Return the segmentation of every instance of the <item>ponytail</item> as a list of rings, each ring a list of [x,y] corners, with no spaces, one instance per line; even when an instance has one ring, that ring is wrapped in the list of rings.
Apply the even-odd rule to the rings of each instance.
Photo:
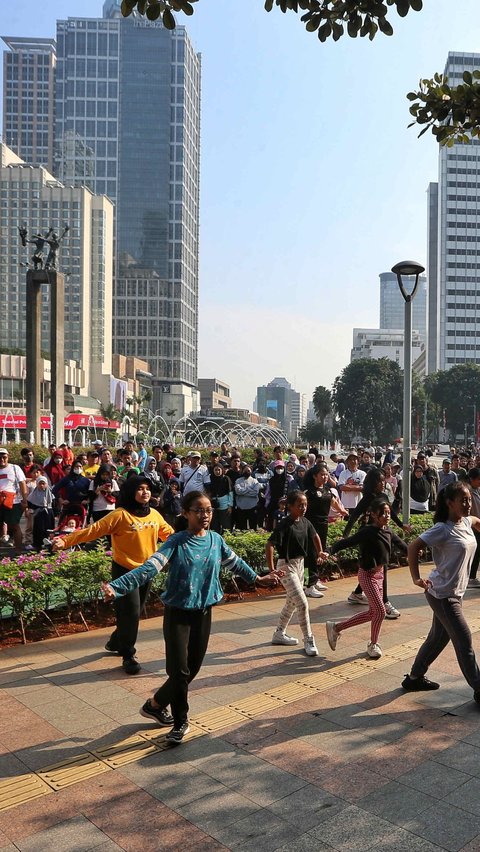
[[[436,510],[434,516],[434,523],[446,522],[449,516],[448,501],[454,501],[459,494],[468,490],[464,483],[457,481],[448,485],[438,493],[436,506]]]

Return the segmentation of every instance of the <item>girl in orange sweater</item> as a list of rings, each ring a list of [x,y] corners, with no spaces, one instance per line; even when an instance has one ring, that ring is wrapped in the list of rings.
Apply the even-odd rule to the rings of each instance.
[[[151,496],[149,481],[146,477],[131,475],[126,479],[120,490],[116,509],[90,526],[64,537],[58,537],[53,540],[53,550],[61,550],[82,543],[94,541],[104,536],[110,536],[112,543],[112,580],[116,579],[131,570],[140,566],[156,552],[158,540],[165,541],[174,531],[157,510],[151,509],[149,503]],[[136,674],[142,669],[136,657],[136,643],[140,616],[151,584],[147,583],[115,601],[116,628],[105,647],[107,651],[121,655],[123,659],[123,670],[130,675]]]

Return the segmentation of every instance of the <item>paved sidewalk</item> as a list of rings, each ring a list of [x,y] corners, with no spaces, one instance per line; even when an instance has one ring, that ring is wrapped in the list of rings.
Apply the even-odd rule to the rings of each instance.
[[[206,662],[191,691],[192,734],[182,746],[166,749],[163,730],[139,716],[138,709],[165,674],[160,619],[142,621],[138,647],[143,669],[138,677],[127,677],[119,668],[119,659],[102,652],[109,631],[99,630],[0,652],[0,848],[9,852],[75,852],[227,850],[281,852],[392,850],[396,852],[480,851],[480,708],[472,702],[472,692],[462,678],[450,646],[430,672],[442,687],[434,693],[405,694],[398,686],[430,624],[430,610],[402,567],[389,573],[390,598],[403,612],[399,620],[385,622],[380,639],[385,655],[378,663],[366,659],[367,625],[344,633],[334,654],[326,644],[324,622],[353,614],[346,600],[353,579],[332,582],[323,600],[310,600],[313,626],[321,656],[307,659],[301,648],[271,647],[270,640],[282,597],[219,606],[214,613],[214,627]],[[480,628],[479,591],[466,592],[465,609],[477,647]],[[300,637],[296,623],[290,631]]]

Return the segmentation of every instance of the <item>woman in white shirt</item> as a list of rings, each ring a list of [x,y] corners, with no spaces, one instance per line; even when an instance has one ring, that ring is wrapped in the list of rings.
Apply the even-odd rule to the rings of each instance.
[[[471,564],[475,554],[476,542],[474,531],[480,531],[480,518],[470,515],[471,505],[471,495],[467,486],[459,481],[450,484],[438,494],[434,526],[423,533],[410,544],[408,552],[410,570],[413,582],[425,591],[426,600],[433,611],[433,620],[429,634],[417,654],[411,670],[402,683],[402,687],[407,691],[417,691],[438,689],[440,684],[432,682],[425,676],[428,669],[451,640],[461,670],[466,680],[474,691],[474,700],[480,704],[480,670],[477,664],[472,644],[471,633],[462,611],[462,601],[468,582]],[[419,554],[426,546],[431,549],[435,566],[427,579],[421,579],[419,572]]]

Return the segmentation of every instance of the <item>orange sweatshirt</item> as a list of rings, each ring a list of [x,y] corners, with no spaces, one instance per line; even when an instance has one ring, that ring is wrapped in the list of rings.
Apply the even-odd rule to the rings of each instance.
[[[117,508],[98,521],[83,529],[62,537],[68,547],[83,543],[94,541],[103,536],[110,535],[112,540],[112,552],[113,560],[123,567],[130,569],[137,568],[150,558],[157,549],[158,540],[164,541],[175,531],[156,510],[150,510],[149,514],[143,517],[138,517],[130,513],[123,508]]]

